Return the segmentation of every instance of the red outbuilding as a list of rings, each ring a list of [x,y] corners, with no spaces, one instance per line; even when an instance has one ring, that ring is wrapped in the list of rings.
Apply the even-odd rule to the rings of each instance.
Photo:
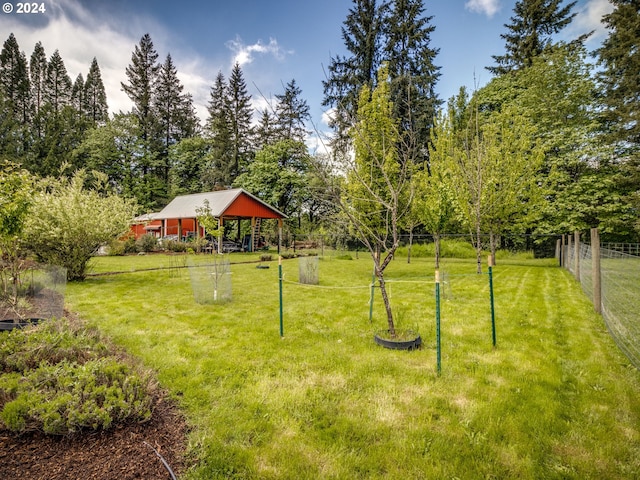
[[[248,250],[255,250],[260,236],[261,219],[277,219],[281,234],[282,226],[282,220],[287,217],[275,208],[242,189],[230,189],[175,197],[161,212],[147,214],[137,217],[131,227],[132,232],[136,239],[145,234],[152,234],[159,238],[174,236],[176,240],[204,237],[206,233],[197,220],[199,210],[208,207],[212,216],[218,220],[220,226],[223,226],[225,221],[238,221],[238,231],[241,221],[249,221],[251,225],[251,239]],[[222,249],[222,245],[220,241],[217,248]]]

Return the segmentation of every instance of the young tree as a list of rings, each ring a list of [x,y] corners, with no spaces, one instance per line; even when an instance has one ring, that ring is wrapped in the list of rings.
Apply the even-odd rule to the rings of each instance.
[[[357,236],[363,243],[373,259],[375,276],[378,280],[386,312],[389,334],[395,338],[396,332],[394,318],[386,288],[384,273],[399,246],[400,222],[407,213],[412,200],[410,179],[412,163],[399,148],[399,127],[393,115],[393,106],[391,101],[390,82],[387,69],[383,66],[379,71],[377,86],[372,92],[366,85],[361,92],[356,123],[351,130],[355,156],[344,156],[342,169],[346,174],[346,184],[341,197],[335,199]]]
[[[88,265],[95,251],[103,244],[127,232],[137,209],[134,203],[109,192],[104,183],[99,181],[90,189],[85,189],[86,173],[80,170],[70,179],[65,178],[51,182],[33,197],[33,206],[25,226],[27,245],[41,261],[66,268],[68,280],[83,280],[86,276]]]
[[[442,235],[455,224],[455,209],[453,187],[454,183],[451,177],[452,164],[456,149],[455,143],[454,126],[451,116],[452,110],[442,112],[435,122],[432,135],[435,141],[429,145],[430,150],[429,155],[430,160],[428,169],[423,169],[414,175],[415,191],[414,200],[411,205],[411,209],[424,227],[434,237],[435,251],[435,268],[438,269],[440,265],[440,248]]]
[[[451,169],[455,202],[462,222],[469,232],[476,250],[477,272],[482,273],[482,235],[490,234],[492,254],[495,258],[496,236],[504,232],[507,226],[515,223],[535,206],[537,184],[536,173],[542,162],[542,149],[534,143],[534,130],[527,117],[507,106],[486,116],[479,111],[476,96],[466,108],[468,112],[466,130],[460,133],[453,154]],[[448,115],[454,116],[455,112]]]
[[[32,176],[28,171],[19,168],[14,164],[1,160],[0,165],[0,299],[6,300],[13,305],[17,302],[18,288],[21,272],[24,267],[24,255],[21,249],[25,223],[32,203],[33,193],[33,185]]]
[[[494,74],[499,75],[531,66],[534,58],[553,47],[553,35],[557,34],[570,23],[577,13],[570,13],[577,2],[573,1],[561,8],[562,0],[518,0],[514,8],[514,15],[510,19],[512,23],[504,25],[509,32],[500,35],[505,41],[506,54],[492,56],[497,65],[485,68]],[[582,44],[588,35],[584,35],[575,41]]]

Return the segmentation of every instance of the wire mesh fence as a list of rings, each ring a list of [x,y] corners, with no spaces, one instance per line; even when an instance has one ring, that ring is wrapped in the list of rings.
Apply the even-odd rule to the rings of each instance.
[[[13,291],[9,298],[0,297],[0,319],[18,319],[26,317],[41,319],[61,318],[64,314],[64,304],[67,281],[67,272],[65,268],[52,265],[38,264],[30,267],[17,275],[13,284]]]
[[[640,255],[633,254],[640,251],[640,244],[625,244],[625,250],[608,248],[609,244],[597,245],[581,243],[575,235],[573,241],[567,241],[563,248],[563,265],[579,279],[584,291],[594,304],[596,311],[601,311],[607,327],[615,342],[636,368],[640,369],[640,311],[637,306],[640,295]],[[599,250],[597,263],[593,254]]]
[[[188,262],[188,268],[195,301],[199,304],[212,304],[230,302],[232,299],[232,278],[229,257],[220,255],[210,255],[203,257],[190,256]]]
[[[298,261],[299,269],[299,282],[303,284],[312,285],[319,285],[319,256],[308,256],[306,257],[299,257]]]

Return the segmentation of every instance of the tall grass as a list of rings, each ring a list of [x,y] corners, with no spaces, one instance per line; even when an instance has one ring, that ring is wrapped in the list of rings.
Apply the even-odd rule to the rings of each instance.
[[[494,478],[633,478],[640,470],[640,375],[626,361],[609,338],[601,318],[595,315],[583,293],[567,272],[541,260],[502,261],[494,270],[498,347],[492,349],[487,275],[475,275],[474,261],[448,261],[444,263],[445,280],[442,310],[442,375],[438,376],[435,369],[433,259],[414,259],[411,264],[396,260],[388,269],[391,300],[400,324],[419,330],[426,344],[422,350],[411,352],[385,350],[373,343],[372,334],[386,324],[379,293],[375,295],[373,323],[368,322],[372,262],[362,257],[353,260],[321,259],[318,286],[299,285],[297,259],[283,262],[284,338],[279,337],[278,268],[256,269],[255,265],[232,265],[233,302],[219,305],[195,305],[187,276],[175,276],[163,270],[91,278],[68,287],[68,305],[159,372],[160,381],[182,405],[193,428],[188,442],[192,465],[185,479],[243,478],[247,479]],[[108,270],[111,258],[99,259],[101,269]]]

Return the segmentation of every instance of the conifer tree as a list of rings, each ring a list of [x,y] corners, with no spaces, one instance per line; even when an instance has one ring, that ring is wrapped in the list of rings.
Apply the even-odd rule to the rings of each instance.
[[[138,118],[141,130],[142,138],[146,141],[151,139],[155,121],[153,114],[153,99],[157,77],[160,67],[157,62],[158,56],[150,36],[147,32],[142,38],[132,54],[131,63],[126,69],[126,73],[128,80],[127,84],[121,83],[122,88],[132,101],[134,105],[133,111]]]
[[[640,2],[636,0],[611,0],[615,10],[604,16],[603,21],[609,30],[609,34],[598,51],[599,62],[603,69],[598,77],[601,87],[601,100],[604,106],[603,117],[605,136],[615,149],[619,171],[616,182],[624,202],[632,206],[635,212],[635,231],[640,234],[640,220],[637,214],[640,209],[640,54],[638,46],[640,42]]]
[[[50,59],[47,66],[47,75],[45,85],[45,100],[51,107],[54,113],[57,114],[61,111],[63,107],[70,104],[71,100],[72,83],[60,54],[57,49]]]
[[[260,118],[255,130],[255,145],[256,151],[260,150],[266,146],[275,143],[277,140],[277,134],[275,122],[275,116],[271,113],[269,109],[265,108],[260,113]]]
[[[71,105],[77,110],[80,115],[83,115],[87,113],[85,110],[85,95],[84,91],[85,87],[84,77],[79,73],[73,84],[71,92]]]
[[[108,118],[108,109],[106,93],[97,59],[94,57],[91,64],[90,69],[83,87],[83,106],[82,110],[93,123],[105,122]]]
[[[227,188],[231,183],[231,173],[228,169],[231,164],[231,124],[228,110],[229,104],[226,80],[223,74],[219,72],[216,77],[214,85],[211,89],[209,103],[207,108],[209,115],[206,124],[206,134],[211,140],[211,158],[206,170],[204,184],[213,189]]]
[[[604,115],[605,122],[610,138],[616,142],[623,142],[637,150],[640,149],[640,55],[640,2],[636,0],[610,0],[615,9],[609,14],[604,16],[603,21],[609,30],[609,34],[598,51],[599,63],[604,67],[599,76],[602,93],[601,98],[607,108]]]
[[[531,66],[535,57],[554,46],[553,35],[558,33],[570,23],[577,13],[570,13],[577,2],[573,1],[561,8],[562,0],[518,0],[513,10],[514,14],[510,19],[511,23],[504,25],[509,32],[500,35],[505,41],[506,54],[492,56],[497,65],[485,68],[494,74],[499,75]],[[581,45],[588,35],[583,35],[574,41]]]
[[[46,79],[47,63],[46,54],[41,42],[38,42],[35,47],[30,59],[29,69],[30,73],[32,103],[34,110],[34,114],[37,116],[44,103],[44,95]]]
[[[275,118],[276,130],[279,140],[285,140],[289,139],[303,144],[309,132],[305,126],[305,122],[310,119],[309,107],[306,101],[301,97],[302,91],[296,84],[295,79],[292,79],[286,86],[283,94],[276,94],[277,104],[275,108]]]
[[[252,117],[251,96],[248,94],[246,85],[240,65],[236,63],[233,68],[229,78],[226,97],[228,117],[230,130],[230,145],[231,151],[229,156],[231,163],[228,169],[230,174],[229,185],[234,181],[236,177],[245,171],[249,163],[252,150],[252,140],[253,130],[251,125]]]
[[[401,141],[407,151],[405,155],[413,161],[427,161],[428,149],[429,138],[439,102],[434,88],[440,74],[434,62],[439,50],[430,47],[430,36],[436,28],[431,24],[432,16],[424,16],[423,0],[394,0],[390,5],[389,20],[385,22],[386,28],[385,58],[388,63],[389,74],[391,79],[391,100],[393,104],[394,113],[404,137]]]
[[[382,11],[385,7],[380,7],[375,0],[353,0],[353,5],[350,9],[342,28],[342,37],[348,54],[344,56],[337,55],[331,59],[328,67],[327,78],[323,82],[324,93],[323,106],[333,109],[330,126],[336,131],[335,147],[342,149],[349,143],[348,136],[348,130],[354,121],[358,106],[358,93],[363,86],[373,87],[380,62]]]
[[[0,56],[0,87],[16,121],[23,125],[28,123],[30,115],[30,87],[28,67],[26,57],[24,53],[20,51],[18,43],[13,32],[4,43]]]

